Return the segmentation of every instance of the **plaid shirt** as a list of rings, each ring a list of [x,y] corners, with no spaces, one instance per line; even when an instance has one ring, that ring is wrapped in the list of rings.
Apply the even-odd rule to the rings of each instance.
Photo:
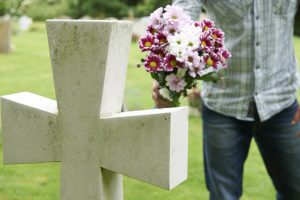
[[[198,19],[201,7],[204,6],[208,14],[208,18],[212,19],[216,24],[217,27],[222,29],[225,33],[225,45],[231,51],[232,55],[228,62],[228,68],[225,73],[226,79],[222,80],[215,84],[202,82],[202,97],[205,105],[213,110],[217,112],[243,120],[254,121],[253,117],[248,115],[250,102],[255,102],[261,122],[268,119],[289,106],[295,101],[297,95],[298,79],[298,74],[296,61],[293,44],[293,28],[294,18],[300,0],[191,0],[174,0],[173,4],[181,7],[194,19]]]

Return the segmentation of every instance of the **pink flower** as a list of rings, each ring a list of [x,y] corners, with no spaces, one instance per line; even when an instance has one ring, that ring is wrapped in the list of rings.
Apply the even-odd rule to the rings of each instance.
[[[170,20],[177,21],[181,21],[185,22],[189,20],[190,20],[189,16],[185,14],[183,10],[180,7],[167,5],[165,9],[166,12],[163,15],[163,17],[166,21]]]
[[[170,54],[167,54],[165,58],[164,59],[164,70],[167,71],[173,71],[175,67],[176,68],[177,66],[177,68],[181,66],[181,63],[177,61],[175,56]]]
[[[163,17],[162,19],[163,8],[161,7],[157,9],[152,13],[151,12],[150,19],[150,23],[149,23],[152,28],[156,30],[159,30],[163,25]]]
[[[222,56],[226,59],[230,58],[231,57],[231,53],[226,49],[225,48],[222,52]]]
[[[197,21],[195,21],[194,24],[196,27],[201,27],[201,22]]]
[[[166,35],[161,32],[160,32],[156,35],[155,39],[156,37],[156,43],[160,45],[166,44],[167,43],[167,39]]]
[[[216,28],[212,29],[211,34],[213,39],[217,40],[221,40],[221,42],[224,38],[224,33],[219,29],[214,29]]]
[[[147,34],[152,34],[153,35],[157,33],[157,31],[150,25],[148,25],[146,30],[147,32]]]
[[[202,19],[201,25],[203,30],[206,31],[214,27],[215,26],[213,21],[212,21],[208,19],[204,19],[203,21]]]
[[[179,27],[178,23],[177,23],[170,21],[168,22],[167,22],[163,29],[163,33],[166,35],[170,35],[169,34],[173,35],[178,31]]]
[[[146,36],[141,38],[139,42],[139,48],[143,51],[148,51],[152,49],[154,45],[155,39],[156,38],[152,35],[148,34]]]
[[[212,67],[216,68],[218,67],[219,59],[217,55],[218,54],[211,53],[211,54],[204,57],[204,61],[208,66],[212,66]]]
[[[223,67],[227,67],[226,62],[227,59],[231,57],[231,56],[230,52],[226,49],[222,49],[218,55],[219,57],[220,62],[221,62]]]
[[[201,49],[204,49],[205,51],[209,51],[209,50],[212,46],[213,44],[209,34],[203,34],[200,39],[201,43],[200,41],[200,45]]]
[[[175,91],[179,93],[180,92],[185,89],[186,83],[183,79],[179,78],[174,74],[171,74],[166,77],[166,84],[170,89],[171,91]]]
[[[219,52],[219,49],[223,48],[224,45],[222,41],[218,40],[217,39],[214,43],[214,48],[215,46],[216,50],[215,52]]]
[[[153,48],[152,53],[157,55],[158,56],[163,59],[164,58],[166,54],[165,49],[160,47],[161,46],[156,46],[158,47],[154,49]]]
[[[201,72],[204,67],[204,63],[200,63],[199,66],[193,65],[194,66],[189,66],[189,70],[188,72],[190,76],[194,78],[198,75],[201,76]]]
[[[162,62],[161,58],[157,55],[153,54],[150,54],[145,60],[143,63],[146,69],[146,71],[151,72],[155,72],[164,70],[162,68]]]
[[[184,58],[185,63],[189,64],[187,65],[190,66],[195,65],[199,65],[200,61],[200,57],[197,51],[187,50]]]

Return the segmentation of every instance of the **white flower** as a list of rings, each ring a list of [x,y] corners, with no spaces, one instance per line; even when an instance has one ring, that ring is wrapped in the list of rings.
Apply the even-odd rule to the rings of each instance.
[[[169,53],[175,56],[176,56],[177,60],[181,62],[182,62],[184,57],[186,53],[188,42],[188,38],[186,38],[184,34],[180,33],[176,33],[176,34],[167,36],[167,39],[170,45],[169,45],[168,49],[167,49]]]
[[[182,62],[184,61],[184,56],[186,53],[186,47],[184,47],[184,46],[173,43],[172,44],[171,43],[167,49],[167,51],[171,54],[175,56],[177,61]]]
[[[159,89],[159,92],[162,97],[170,101],[172,101],[172,98],[170,96],[170,91],[166,88],[163,88]]]
[[[168,48],[168,52],[176,57],[178,61],[183,62],[187,57],[187,50],[195,50],[199,48],[200,42],[201,28],[194,26],[196,25],[190,24],[188,24],[183,26],[179,32],[172,35],[170,34],[167,38],[167,40],[169,44]]]
[[[185,42],[187,43],[187,47],[193,50],[197,49],[198,48],[200,44],[201,28],[199,27],[197,27],[193,24],[188,24],[184,25],[180,31],[180,33],[185,36],[181,36],[186,39]]]

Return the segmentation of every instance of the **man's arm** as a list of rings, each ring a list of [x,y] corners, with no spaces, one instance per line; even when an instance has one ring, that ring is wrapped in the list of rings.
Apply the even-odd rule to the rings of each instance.
[[[200,13],[202,4],[201,0],[173,0],[172,5],[174,5],[182,8],[185,12],[187,14],[194,20],[198,20],[199,18]]]

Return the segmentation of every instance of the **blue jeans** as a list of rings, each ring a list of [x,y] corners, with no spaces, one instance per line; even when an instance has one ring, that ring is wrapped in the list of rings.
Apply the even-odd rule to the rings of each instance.
[[[258,146],[268,172],[272,180],[277,192],[277,200],[300,200],[300,139],[297,135],[300,130],[300,123],[291,126],[292,119],[298,107],[297,100],[292,105],[266,121],[260,122],[256,110],[255,119],[253,122],[239,120],[233,117],[228,117],[213,111],[204,106],[202,110],[204,141],[204,158],[206,182],[207,187],[210,193],[210,200],[237,200],[241,197],[242,193],[243,166],[248,154],[251,139],[254,138]]]

